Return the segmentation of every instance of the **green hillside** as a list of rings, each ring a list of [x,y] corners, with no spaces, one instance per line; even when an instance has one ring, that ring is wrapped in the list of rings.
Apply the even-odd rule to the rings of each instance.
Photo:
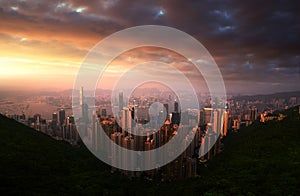
[[[119,175],[112,175],[110,171],[110,167],[102,163],[96,158],[84,147],[75,147],[63,141],[57,141],[46,135],[25,126],[10,119],[0,116],[0,171],[0,192],[3,193],[37,195],[58,194],[62,195],[69,194],[107,193],[117,191],[114,187],[114,183],[120,183],[127,179]]]
[[[140,179],[130,179],[118,173],[112,174],[109,167],[98,160],[84,147],[75,147],[61,141],[56,141],[49,137],[14,121],[1,116],[0,117],[0,191],[7,194],[48,195],[58,194],[63,195],[88,195],[92,194],[109,195],[184,195],[267,195],[300,195],[300,187],[300,117],[297,110],[293,108],[284,112],[288,117],[281,121],[269,121],[265,124],[258,123],[243,129],[238,133],[233,133],[226,138],[224,151],[205,165],[200,165],[199,170],[201,175],[195,178],[174,182],[167,182],[151,181]]]

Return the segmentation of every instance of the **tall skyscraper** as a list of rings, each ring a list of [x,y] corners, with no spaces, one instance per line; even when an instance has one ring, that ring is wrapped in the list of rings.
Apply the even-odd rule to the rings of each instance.
[[[125,135],[125,131],[127,132],[131,130],[132,126],[132,112],[129,108],[125,107],[124,107],[122,111],[122,116],[121,123],[122,131],[123,135]]]
[[[69,123],[74,124],[75,124],[75,119],[73,115],[71,116],[69,116]]]
[[[123,93],[124,92],[119,92],[119,111],[121,111],[122,110],[124,106]]]
[[[251,121],[255,121],[256,119],[257,109],[255,107],[251,107],[253,108],[250,108],[250,119]]]
[[[177,101],[175,99],[174,106],[174,112],[179,112],[179,106]]]
[[[123,151],[122,158],[123,167],[128,167],[129,165],[135,167],[136,167],[136,161],[134,159],[133,153],[132,153],[128,151]],[[122,147],[123,147],[130,150],[135,150],[135,142],[133,138],[129,136],[125,136],[127,137],[123,137],[122,142]],[[134,175],[134,172],[132,171],[125,171],[124,170],[125,174],[132,176]]]
[[[115,165],[116,165],[120,167],[122,166],[122,156],[121,151],[117,149],[117,146],[112,144],[111,154],[112,164]],[[116,144],[120,146],[122,145],[122,142],[123,134],[120,133],[120,132],[116,132],[112,134],[111,133],[111,137],[110,135],[112,141]]]
[[[222,127],[223,130],[221,134],[224,136],[228,135],[227,134],[229,120],[229,116],[227,111],[224,111],[223,116],[223,129]]]
[[[57,113],[55,111],[52,115],[52,122],[57,122],[58,118]]]
[[[80,95],[79,99],[80,103],[80,106],[82,106],[84,102],[84,98],[83,87],[81,87],[80,90]]]
[[[34,118],[35,123],[37,123],[37,124],[41,123],[41,114],[36,114],[35,113]]]
[[[83,103],[82,106],[82,116],[83,122],[88,123],[89,122],[88,111],[88,105],[85,103]]]
[[[145,161],[144,165],[147,167],[151,166],[150,165],[150,162],[154,160],[152,160],[153,158],[151,157],[151,153],[149,152],[150,153],[146,154],[148,156],[145,156],[145,160],[143,161]],[[151,146],[152,144],[151,142],[147,140],[148,141],[145,141],[144,145],[145,151],[149,151],[153,148]]]
[[[56,112],[52,114],[52,118],[51,127],[53,131],[54,136],[56,134],[57,126],[58,122],[57,124],[58,120],[58,116]]]
[[[219,122],[220,124],[219,117],[219,111],[217,110],[216,109],[213,113],[213,131],[214,133],[218,133],[219,129]]]
[[[204,124],[210,123],[211,122],[212,112],[213,109],[211,108],[206,107],[205,109],[204,107]]]
[[[203,111],[202,109],[198,111],[198,122],[200,126],[203,126],[205,124],[204,113],[204,109]]]
[[[163,104],[163,105],[165,109],[167,114],[169,114],[169,107],[168,103],[167,103]]]
[[[82,112],[82,121],[86,123],[90,122],[89,121],[88,114],[88,106],[85,102],[84,91],[82,86],[80,89],[80,104]]]
[[[173,112],[172,115],[171,119],[171,123],[174,125],[175,124],[179,125],[180,123],[180,113],[176,112]]]
[[[131,117],[133,121],[135,117],[135,108],[133,107],[129,109],[131,110]]]
[[[66,117],[65,112],[65,110],[64,109],[60,109],[59,112],[59,122],[62,126]]]

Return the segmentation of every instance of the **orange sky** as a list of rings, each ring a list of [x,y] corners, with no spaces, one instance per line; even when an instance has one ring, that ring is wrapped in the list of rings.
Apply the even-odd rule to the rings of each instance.
[[[32,30],[30,33],[16,30],[14,31],[8,28],[0,33],[0,46],[1,50],[0,55],[0,75],[1,79],[0,84],[1,88],[9,88],[13,87],[17,88],[50,89],[67,89],[72,88],[73,81],[81,62],[86,54],[87,50],[100,40],[100,37],[89,42],[84,42],[84,38],[80,38],[84,43],[81,42],[77,36],[72,37],[72,33],[66,34],[57,32],[52,36],[48,36],[47,30],[41,32]]]
[[[153,24],[171,26],[188,33],[200,41],[212,55],[217,63],[223,75],[227,90],[231,92],[257,93],[297,90],[300,79],[300,60],[298,31],[299,27],[297,19],[299,13],[291,3],[284,6],[275,2],[268,7],[249,2],[245,3],[203,2],[202,4],[193,2],[167,0],[163,1],[155,0],[146,3],[138,0],[125,1],[113,0],[96,1],[64,0],[42,1],[26,0],[15,0],[13,1],[0,1],[0,90],[29,89],[58,90],[71,89],[79,67],[85,56],[99,41],[109,35],[120,30],[138,25],[146,25]],[[151,60],[151,55],[146,54],[137,58]],[[255,8],[256,12],[248,12],[249,8]],[[129,63],[124,61],[120,64]]]

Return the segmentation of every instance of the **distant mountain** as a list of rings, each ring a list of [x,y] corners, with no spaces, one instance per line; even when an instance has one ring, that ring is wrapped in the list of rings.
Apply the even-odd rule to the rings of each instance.
[[[300,97],[300,91],[295,91],[291,92],[280,92],[272,94],[254,95],[248,95],[238,96],[234,96],[233,99],[238,100],[247,100],[252,101],[259,100],[266,101],[272,99],[279,99],[283,98],[286,99],[292,97]]]
[[[300,116],[297,107],[281,112],[288,117],[281,121],[269,121],[265,124],[257,123],[230,134],[224,139],[225,147],[223,152],[205,164],[199,164],[199,177],[173,182],[148,181],[142,178],[130,179],[118,173],[111,174],[110,167],[98,160],[84,147],[72,146],[62,141],[57,141],[43,134],[5,117],[0,116],[0,189],[1,195],[10,194],[35,195],[88,195],[92,194],[109,195],[236,195],[300,195],[300,148],[299,144],[300,138],[299,130],[300,124]]]
[[[72,96],[73,92],[73,89],[66,89],[68,90],[56,91],[47,91],[43,90],[41,91],[35,90],[31,91],[27,90],[22,91],[22,90],[17,91],[11,90],[0,90],[0,100],[2,99],[9,98],[14,97],[12,98],[20,97],[20,99],[22,99],[34,96]],[[270,94],[247,95],[233,95],[227,96],[233,98],[236,100],[240,100],[244,99],[249,100],[268,100],[271,98],[283,98],[296,97],[300,97],[300,91],[294,91],[292,92],[281,92]],[[157,93],[161,91],[155,88],[139,88],[138,92],[152,95],[153,93]],[[95,96],[104,95],[111,95],[112,91],[109,89],[96,89],[95,94],[97,95]],[[91,91],[87,91],[86,94],[88,96],[92,95],[94,93]],[[209,96],[209,92],[201,92],[201,94]],[[131,89],[126,89],[122,91],[131,92]],[[79,90],[78,88],[75,92],[79,94]]]

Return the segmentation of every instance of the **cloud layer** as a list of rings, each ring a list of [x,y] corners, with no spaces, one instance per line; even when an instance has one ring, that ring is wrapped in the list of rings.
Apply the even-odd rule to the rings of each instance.
[[[61,66],[74,74],[80,63],[88,51],[99,41],[110,34],[128,27],[152,24],[172,26],[188,33],[200,41],[214,57],[224,77],[227,89],[231,92],[241,92],[256,93],[289,90],[299,90],[300,74],[300,12],[300,3],[296,1],[243,1],[231,0],[219,1],[215,0],[197,1],[189,0],[185,1],[157,0],[149,1],[139,0],[83,1],[75,0],[63,1],[59,0],[47,1],[19,0],[2,0],[0,4],[0,44],[1,50],[0,54],[1,62],[8,58],[34,59],[50,65],[44,69],[59,69],[55,63],[70,66]],[[17,69],[24,65],[11,63]],[[2,81],[1,86],[6,86]]]

